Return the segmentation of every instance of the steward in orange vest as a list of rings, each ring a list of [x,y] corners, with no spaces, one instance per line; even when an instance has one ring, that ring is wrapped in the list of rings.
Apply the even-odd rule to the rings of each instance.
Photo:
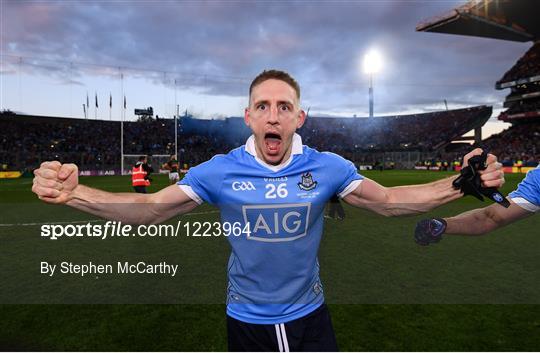
[[[147,164],[147,156],[140,156],[138,162],[133,166],[132,171],[132,185],[135,191],[139,193],[147,193],[146,187],[150,185],[151,180],[149,177],[150,173],[154,170]]]

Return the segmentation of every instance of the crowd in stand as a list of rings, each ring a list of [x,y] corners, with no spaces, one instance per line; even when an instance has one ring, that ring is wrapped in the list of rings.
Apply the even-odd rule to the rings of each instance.
[[[515,114],[531,112],[540,111],[540,99],[529,99],[527,100],[522,100],[514,104],[508,109],[505,112],[506,115],[513,115]]]
[[[195,134],[182,134],[179,140],[179,160],[183,166],[184,164],[190,166],[199,164],[208,160],[213,156],[220,153],[226,153],[236,146],[232,146],[216,135],[209,135],[207,136]]]
[[[518,61],[511,69],[507,71],[504,75],[497,83],[502,83],[514,81],[521,79],[535,76],[540,75],[540,41],[534,44]]]
[[[354,161],[358,165],[385,163],[379,156],[386,151],[410,151],[431,152],[484,122],[492,109],[488,107],[476,107],[467,109],[397,117],[355,118],[320,118],[310,117],[300,131],[305,144],[324,151],[332,151]],[[34,168],[43,161],[54,159],[78,164],[83,169],[94,169],[98,170],[117,169],[120,164],[120,123],[108,121],[89,121],[78,119],[23,117],[16,116],[6,117],[0,116],[0,165],[6,165],[12,169]],[[191,119],[178,131],[178,158],[181,165],[193,166],[205,161],[218,153],[225,153],[244,143],[248,131],[239,118],[230,118],[239,120],[214,121]],[[168,155],[174,153],[174,122],[171,118],[124,123],[124,154],[155,154]],[[485,141],[494,152],[506,153],[509,160],[518,156],[537,159],[539,153],[537,143],[540,125],[536,125],[534,130],[520,127],[509,130]],[[186,128],[186,126],[202,124],[203,129]],[[235,136],[228,130],[246,129]],[[506,141],[511,141],[512,149],[506,147]],[[223,138],[227,130],[229,138]]]
[[[0,162],[9,166],[14,166],[20,169],[26,167],[34,167],[39,165],[41,161],[55,159],[72,162],[90,167],[108,165],[116,163],[115,148],[109,141],[115,140],[118,133],[112,129],[108,128],[107,124],[94,124],[89,121],[69,119],[74,122],[69,124],[54,122],[49,122],[45,119],[37,124],[18,122],[14,119],[6,119],[1,121],[0,138]]]
[[[440,145],[448,142],[464,134],[477,126],[481,126],[491,113],[491,109],[486,106],[456,110],[394,117],[381,117],[362,119],[340,118],[328,118],[308,119],[300,131],[307,145],[315,146],[319,149],[333,151],[345,156],[356,151],[430,151]]]
[[[505,106],[509,108],[501,114],[500,119],[508,121],[514,115],[526,113],[532,113],[526,115],[531,116],[539,115],[540,109],[540,99],[538,95],[540,92],[540,81],[534,81],[511,85],[511,92],[506,98]],[[503,77],[498,83],[512,82],[535,76],[540,76],[540,42],[536,42],[533,46]]]
[[[16,169],[33,168],[46,160],[57,160],[75,163],[83,169],[103,170],[108,169],[117,169],[120,164],[120,126],[119,122],[101,121],[90,121],[78,119],[57,119],[37,118],[20,121],[16,115],[6,119],[0,118],[0,165]],[[174,121],[161,119],[124,123],[124,154],[139,155],[145,154],[152,155],[156,154],[167,155],[174,154]],[[195,165],[207,160],[212,155],[228,151],[231,147],[217,136],[189,134],[180,132],[178,136],[179,157],[182,164]]]
[[[521,163],[524,166],[528,166],[533,167],[537,166],[540,160],[540,123],[532,123],[516,125],[498,134],[489,137],[477,146],[482,148],[498,156],[499,159],[503,165],[508,167],[515,166]],[[471,149],[471,146],[465,146],[451,153],[445,155],[446,159],[453,159],[458,158]]]

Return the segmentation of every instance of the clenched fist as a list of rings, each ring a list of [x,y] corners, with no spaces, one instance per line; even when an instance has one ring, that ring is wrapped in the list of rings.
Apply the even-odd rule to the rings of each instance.
[[[487,154],[486,169],[479,171],[480,177],[481,182],[483,187],[490,187],[499,188],[503,186],[505,182],[504,175],[502,168],[502,164],[497,161],[497,157],[491,154]],[[483,150],[478,147],[464,156],[463,168],[465,168],[468,164],[469,159],[474,156],[482,154]]]
[[[40,167],[34,171],[34,176],[32,190],[38,197],[40,199],[48,203],[63,204],[69,201],[71,198],[73,190],[78,186],[78,167],[74,164],[62,164],[56,160],[51,162],[43,162]]]

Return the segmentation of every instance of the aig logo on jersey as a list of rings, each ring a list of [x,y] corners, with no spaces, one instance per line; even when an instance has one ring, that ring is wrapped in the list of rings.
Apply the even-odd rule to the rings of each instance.
[[[308,230],[308,223],[311,203],[296,203],[298,204],[270,205],[243,205],[242,211],[245,224],[249,224],[250,228],[250,233],[246,239],[267,242],[282,242],[295,240],[306,235]]]
[[[245,182],[240,182],[236,181],[232,183],[232,189],[235,191],[252,191],[256,190],[256,189],[252,182],[249,181]]]

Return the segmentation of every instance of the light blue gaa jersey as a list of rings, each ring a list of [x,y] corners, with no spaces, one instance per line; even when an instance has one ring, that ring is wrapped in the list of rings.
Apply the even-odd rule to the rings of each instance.
[[[322,153],[303,145],[300,136],[294,134],[291,158],[279,166],[270,166],[256,156],[254,137],[249,138],[246,145],[233,150],[225,155],[218,155],[206,162],[189,170],[185,178],[177,184],[197,203],[207,202],[220,208],[222,224],[233,224],[238,221],[244,231],[240,236],[232,235],[228,237],[232,250],[228,265],[227,314],[243,322],[262,324],[284,323],[305,316],[320,306],[324,300],[320,281],[317,254],[323,230],[323,215],[326,202],[335,194],[343,197],[355,189],[363,179],[352,163],[333,153]]]
[[[523,208],[529,211],[534,212],[540,212],[540,164],[536,169],[530,170],[525,177],[518,186],[517,190],[514,191],[509,194],[510,199],[517,204]]]

